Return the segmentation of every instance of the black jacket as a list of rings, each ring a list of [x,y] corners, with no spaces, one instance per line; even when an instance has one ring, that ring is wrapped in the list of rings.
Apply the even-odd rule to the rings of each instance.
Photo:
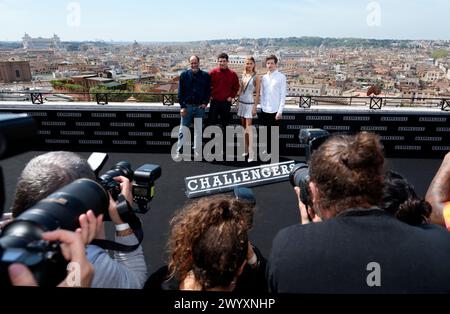
[[[257,293],[255,294],[267,293],[267,283],[265,279],[266,260],[259,250],[259,249],[253,246],[254,251],[257,257],[257,267],[253,268],[247,264],[236,282],[236,286],[233,292],[238,293]],[[168,278],[168,268],[167,265],[162,267],[150,276],[145,284],[144,289],[156,291],[163,290],[179,290],[179,286],[180,282],[175,278]]]
[[[280,231],[274,240],[268,267],[269,291],[281,293],[444,293],[450,293],[450,233],[443,228],[434,225],[412,226],[398,220],[390,214],[380,209],[359,210],[353,209],[340,214],[336,217],[320,223],[292,226]],[[378,281],[382,285],[370,287]]]

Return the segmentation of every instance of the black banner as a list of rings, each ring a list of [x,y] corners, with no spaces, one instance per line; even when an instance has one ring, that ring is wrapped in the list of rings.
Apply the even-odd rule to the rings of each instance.
[[[21,108],[5,109],[0,107],[0,112],[21,113],[25,112],[34,117],[38,124],[38,138],[35,149],[40,150],[114,151],[170,153],[172,145],[177,141],[177,134],[172,134],[174,128],[181,123],[177,108],[149,108],[149,110],[121,108],[110,106],[82,108],[68,105],[66,110],[53,109],[49,106],[42,106],[27,110]],[[442,158],[450,149],[450,112],[438,111],[396,110],[359,111],[341,110],[305,110],[288,110],[284,113],[280,133],[280,154],[286,156],[303,156],[305,147],[298,139],[299,130],[307,128],[321,128],[331,132],[349,132],[370,131],[380,135],[385,148],[386,156],[392,158]],[[237,125],[241,122],[234,112],[232,123]],[[260,120],[254,119],[254,125],[258,126]],[[207,117],[204,125],[207,125]]]

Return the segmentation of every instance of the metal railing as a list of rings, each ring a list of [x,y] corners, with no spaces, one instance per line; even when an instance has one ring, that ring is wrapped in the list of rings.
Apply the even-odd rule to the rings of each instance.
[[[450,95],[439,97],[419,97],[414,98],[396,97],[370,96],[365,97],[355,96],[311,96],[297,95],[293,96],[287,95],[287,103],[292,102],[302,108],[311,108],[312,106],[325,105],[357,106],[361,106],[376,110],[385,107],[408,107],[431,108],[439,108],[444,111],[450,111]]]
[[[141,92],[109,91],[92,93],[90,92],[69,92],[25,91],[0,91],[0,101],[31,101],[32,104],[44,104],[44,102],[50,102],[54,101],[63,102],[70,102],[74,101],[79,102],[95,102],[100,105],[105,105],[111,102],[118,102],[123,103],[127,102],[132,103],[158,103],[160,102],[164,105],[171,106],[178,102],[176,93],[153,93]]]
[[[0,91],[0,101],[27,101],[33,104],[37,104],[51,103],[52,101],[65,102],[77,101],[78,102],[94,102],[100,105],[105,105],[112,102],[129,103],[161,103],[166,106],[172,106],[179,101],[176,93],[156,93],[115,91],[91,93],[89,92],[54,92],[32,91]],[[286,103],[305,109],[321,105],[354,106],[365,107],[376,110],[385,107],[408,107],[431,108],[439,108],[444,111],[450,111],[450,95],[432,98],[420,98],[388,97],[370,96],[366,97],[348,96],[320,96],[298,95],[287,95],[286,99]],[[233,102],[235,104],[239,103],[237,97]]]

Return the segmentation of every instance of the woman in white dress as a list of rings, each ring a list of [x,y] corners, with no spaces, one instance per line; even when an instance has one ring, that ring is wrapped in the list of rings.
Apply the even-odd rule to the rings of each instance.
[[[242,75],[240,91],[239,95],[238,116],[241,117],[241,123],[245,130],[244,143],[245,143],[244,156],[249,156],[248,161],[251,162],[256,159],[255,153],[257,152],[253,150],[253,143],[252,120],[257,114],[257,106],[259,102],[260,92],[260,78],[257,74],[256,69],[256,63],[254,57],[248,57],[245,62],[245,69]]]

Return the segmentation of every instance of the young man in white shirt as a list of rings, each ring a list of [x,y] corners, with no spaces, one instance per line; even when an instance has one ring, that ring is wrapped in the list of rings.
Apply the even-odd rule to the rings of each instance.
[[[261,80],[261,114],[260,116],[262,124],[268,128],[268,140],[267,151],[271,150],[271,127],[275,126],[279,127],[282,119],[282,115],[285,103],[287,87],[286,82],[286,76],[277,70],[278,59],[275,55],[271,55],[266,58],[266,66],[268,70],[267,74],[264,75]]]

